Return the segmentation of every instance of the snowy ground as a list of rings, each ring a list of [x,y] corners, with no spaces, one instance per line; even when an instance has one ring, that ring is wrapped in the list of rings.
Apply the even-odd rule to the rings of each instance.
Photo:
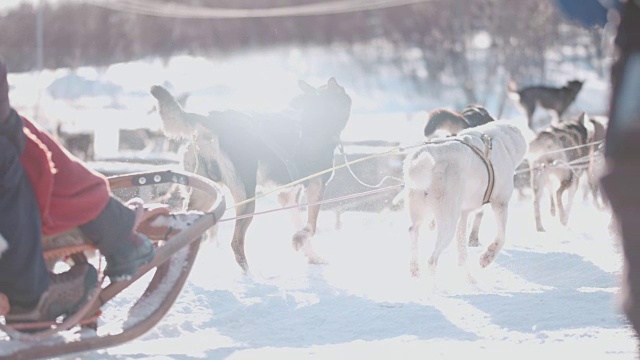
[[[548,216],[544,220],[550,230],[546,233],[535,232],[530,202],[514,198],[511,208],[507,243],[494,264],[482,271],[476,264],[482,249],[471,249],[470,258],[477,285],[466,283],[462,272],[455,264],[455,246],[450,247],[441,258],[434,286],[426,271],[420,279],[410,278],[408,268],[407,219],[403,211],[376,213],[348,213],[343,215],[343,229],[336,230],[332,211],[321,212],[319,232],[315,238],[316,251],[328,261],[327,265],[307,265],[301,255],[292,250],[289,239],[293,229],[286,214],[281,212],[256,217],[249,231],[246,247],[251,269],[251,276],[243,275],[233,259],[230,243],[233,222],[221,222],[216,240],[204,244],[186,287],[173,308],[163,321],[146,335],[127,344],[94,353],[78,354],[84,359],[101,359],[107,356],[120,359],[263,358],[293,359],[308,358],[393,358],[461,359],[478,356],[504,359],[567,355],[592,359],[634,359],[636,342],[617,306],[620,253],[608,228],[609,214],[595,210],[589,203],[578,204],[567,229]],[[493,238],[495,225],[491,216],[487,216],[481,231],[481,241],[485,247]],[[423,267],[431,250],[434,232],[427,232],[423,238]],[[258,203],[261,209],[273,208],[275,202],[267,198]]]

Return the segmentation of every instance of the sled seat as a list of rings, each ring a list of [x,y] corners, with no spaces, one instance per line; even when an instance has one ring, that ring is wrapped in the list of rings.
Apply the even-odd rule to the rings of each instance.
[[[134,339],[150,329],[166,314],[179,294],[188,276],[198,251],[200,242],[196,241],[223,216],[225,208],[225,202],[220,186],[201,176],[174,171],[158,171],[108,177],[110,185],[113,190],[170,183],[181,185],[202,193],[202,198],[209,199],[207,212],[173,212],[167,215],[161,214],[150,221],[150,225],[172,230],[159,232],[155,231],[148,233],[141,231],[156,243],[156,255],[150,263],[141,267],[132,279],[109,284],[98,289],[84,307],[69,317],[75,317],[72,322],[55,323],[43,330],[35,333],[26,333],[19,331],[19,324],[3,325],[0,320],[0,339],[3,330],[17,346],[6,354],[0,348],[0,359],[37,358],[57,356],[75,352],[110,347]],[[137,302],[128,310],[134,321],[126,321],[126,325],[121,331],[111,334],[81,338],[77,341],[53,341],[56,333],[80,325],[98,330],[97,317],[102,306],[152,269],[156,269],[153,276]],[[48,265],[51,270],[61,261],[88,261],[87,253],[98,252],[76,227],[58,235],[43,237],[43,253]],[[7,297],[0,293],[0,316],[7,314],[10,308]],[[138,304],[155,296],[154,306],[150,308],[148,303],[138,306],[143,308],[144,316],[133,315]],[[168,239],[166,234],[172,234]]]

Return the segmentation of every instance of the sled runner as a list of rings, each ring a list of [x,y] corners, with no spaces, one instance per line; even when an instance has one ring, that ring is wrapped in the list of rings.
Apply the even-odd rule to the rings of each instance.
[[[132,279],[107,284],[99,281],[98,286],[91,292],[88,300],[78,311],[59,322],[45,323],[6,323],[3,316],[10,310],[7,297],[0,293],[0,359],[31,359],[58,356],[71,353],[111,347],[132,340],[148,331],[162,319],[176,300],[190,272],[199,248],[200,239],[204,232],[216,224],[225,211],[225,200],[219,186],[207,179],[193,174],[171,171],[157,171],[109,177],[111,190],[175,183],[206,193],[211,200],[208,212],[173,212],[168,215],[159,215],[150,222],[150,231],[139,230],[156,242],[156,255],[150,263],[141,267]],[[50,266],[56,266],[64,262],[82,263],[90,261],[86,254],[96,249],[85,240],[76,228],[66,233],[43,239],[44,256]],[[147,273],[151,279],[129,310],[119,327],[107,321],[100,323],[101,307],[110,300],[127,289]],[[102,270],[104,261],[98,260],[98,271]],[[127,308],[120,312],[124,314]]]

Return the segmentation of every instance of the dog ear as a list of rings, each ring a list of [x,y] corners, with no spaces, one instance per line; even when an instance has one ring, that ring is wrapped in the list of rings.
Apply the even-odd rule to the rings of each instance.
[[[593,124],[592,124],[588,115],[586,112],[582,112],[579,116],[578,119],[578,123],[585,127],[589,133],[592,129],[590,128],[593,128]]]
[[[587,132],[587,142],[592,142],[594,138],[596,129],[595,130],[595,125],[591,122],[590,118],[586,112],[583,112],[580,116],[578,120],[582,125],[583,125]]]
[[[332,77],[328,80],[327,84],[327,86],[329,89],[336,90],[344,90],[344,88],[338,84],[337,80],[333,77]]]
[[[310,93],[316,90],[315,89],[315,88],[310,85],[306,82],[302,80],[299,80],[298,83],[299,88],[301,89],[303,93]]]

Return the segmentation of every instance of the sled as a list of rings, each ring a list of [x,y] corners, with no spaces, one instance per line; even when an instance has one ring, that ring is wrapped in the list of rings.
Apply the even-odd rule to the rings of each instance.
[[[58,322],[38,324],[6,324],[3,315],[8,312],[8,300],[0,292],[0,359],[33,359],[58,356],[78,352],[108,348],[121,344],[139,337],[156,325],[169,310],[177,298],[189,274],[199,249],[200,239],[204,233],[218,222],[225,210],[225,201],[220,186],[202,176],[174,171],[156,171],[116,176],[108,178],[112,190],[171,184],[177,184],[205,193],[210,200],[209,210],[205,212],[174,212],[156,217],[151,223],[161,224],[171,230],[173,235],[167,238],[168,232],[159,237],[157,233],[144,233],[156,243],[156,255],[150,263],[140,268],[132,279],[108,284],[102,282],[91,292],[88,300],[77,312]],[[85,240],[77,229],[65,233],[43,239],[45,260],[52,266],[63,261],[88,262],[87,252],[97,250]],[[139,297],[129,309],[121,327],[114,327],[108,321],[100,324],[101,307],[124,291],[145,275],[151,278]],[[127,309],[122,309],[121,313],[125,314]]]

